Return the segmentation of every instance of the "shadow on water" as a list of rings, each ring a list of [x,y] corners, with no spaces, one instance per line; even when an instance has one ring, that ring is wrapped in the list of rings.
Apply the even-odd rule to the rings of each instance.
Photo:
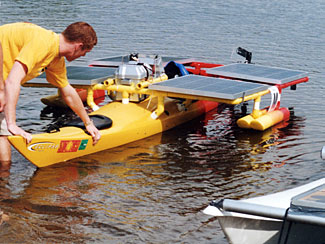
[[[236,121],[241,115],[235,107],[226,106],[222,106],[217,113],[215,111],[207,114],[204,118],[199,121],[200,126],[197,125],[198,121],[193,121],[176,130],[179,132],[183,130],[184,135],[177,136],[177,138],[172,139],[173,133],[166,133],[163,138],[167,143],[163,143],[165,151],[162,155],[169,159],[177,155],[177,163],[183,162],[184,166],[182,169],[191,168],[195,165],[205,168],[212,168],[220,173],[222,177],[230,176],[238,171],[238,173],[258,167],[264,167],[269,168],[269,166],[276,167],[284,162],[263,162],[266,160],[258,160],[260,156],[269,151],[282,145],[288,137],[299,136],[303,127],[303,118],[292,116],[290,121],[281,123],[264,131],[244,130],[237,127]]]

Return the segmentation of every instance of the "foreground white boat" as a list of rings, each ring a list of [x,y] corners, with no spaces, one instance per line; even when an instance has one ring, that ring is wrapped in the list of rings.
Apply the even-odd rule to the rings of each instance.
[[[275,243],[305,243],[325,243],[325,178],[318,180],[305,185],[281,192],[259,197],[241,200],[233,200],[225,199],[218,202],[214,200],[204,211],[205,214],[216,216],[229,242],[234,244],[241,243],[257,244],[264,243],[270,244]]]

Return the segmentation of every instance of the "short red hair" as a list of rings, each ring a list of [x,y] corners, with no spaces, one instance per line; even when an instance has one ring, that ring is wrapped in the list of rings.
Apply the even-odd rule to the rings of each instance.
[[[62,33],[65,38],[68,42],[74,43],[75,42],[79,42],[83,43],[83,47],[82,48],[83,50],[88,49],[92,49],[97,43],[97,36],[95,31],[92,27],[92,26],[85,22],[77,22],[70,24]]]

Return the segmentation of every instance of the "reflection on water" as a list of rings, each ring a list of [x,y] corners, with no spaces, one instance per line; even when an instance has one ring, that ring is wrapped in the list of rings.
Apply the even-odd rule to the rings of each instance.
[[[217,109],[179,128],[126,145],[49,167],[39,169],[28,179],[25,187],[17,197],[12,198],[8,189],[3,195],[0,207],[10,212],[11,220],[1,227],[0,233],[6,241],[24,241],[26,234],[34,241],[47,242],[70,241],[81,242],[131,240],[138,242],[150,239],[159,242],[178,240],[199,240],[203,237],[199,233],[207,228],[214,232],[215,224],[199,213],[208,202],[215,197],[219,198],[225,195],[237,198],[252,194],[256,189],[252,186],[258,181],[252,176],[278,167],[286,161],[259,161],[256,156],[260,157],[273,147],[279,146],[286,136],[300,131],[284,130],[282,126],[274,127],[264,132],[242,131],[234,127],[236,112],[233,107],[221,106]],[[258,184],[267,184],[269,180],[264,181]],[[1,185],[4,189],[8,182]],[[251,190],[246,185],[251,184]]]
[[[323,144],[323,113],[324,81],[323,43],[320,37],[325,27],[323,1],[295,1],[294,5],[287,1],[227,1],[221,2],[204,0],[196,1],[87,1],[16,1],[0,0],[0,24],[18,21],[29,21],[60,32],[71,22],[83,20],[93,24],[100,40],[92,52],[83,57],[77,64],[84,64],[92,59],[135,52],[154,53],[169,56],[191,56],[214,62],[229,63],[232,50],[240,45],[253,52],[253,63],[303,70],[310,73],[310,82],[298,86],[298,91],[285,91],[281,101],[283,106],[294,107],[295,114],[287,124],[276,126],[264,132],[256,132],[238,129],[235,122],[241,114],[238,107],[222,106],[202,117],[165,133],[114,149],[38,170],[14,150],[11,169],[0,168],[0,208],[10,216],[10,220],[0,226],[1,243],[176,243],[227,243],[217,221],[201,212],[212,199],[227,198],[241,198],[261,195],[299,185],[323,177],[324,165],[319,159],[319,150]],[[71,117],[71,113],[65,110],[50,110],[40,103],[39,98],[55,93],[54,89],[22,88],[17,113],[17,120],[20,126],[33,133],[43,131],[51,123]]]

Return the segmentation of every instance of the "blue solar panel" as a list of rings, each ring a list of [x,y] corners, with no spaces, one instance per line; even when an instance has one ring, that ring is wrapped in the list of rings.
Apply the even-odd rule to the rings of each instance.
[[[97,67],[79,66],[68,66],[67,69],[67,76],[69,80],[89,80],[87,81],[95,80],[100,78],[114,76],[116,68],[101,68]]]
[[[204,76],[192,75],[185,76],[179,77],[162,82],[151,84],[148,89],[159,91],[170,92],[188,95],[204,96],[208,97],[233,100],[237,98],[253,94],[254,93],[268,89],[269,85],[241,81],[228,79],[216,78]]]
[[[279,68],[270,67],[258,65],[250,64],[238,63],[212,68],[206,70],[208,74],[237,79],[245,80],[249,81],[258,82],[269,84],[282,84],[302,78],[307,77],[307,72],[305,72],[294,70]]]
[[[67,66],[67,76],[70,84],[76,87],[79,86],[90,85],[94,83],[103,81],[109,77],[114,76],[116,68],[93,67],[85,66]],[[42,86],[43,83],[45,87],[51,86],[46,80],[46,76],[45,71],[43,74],[24,84],[24,86],[35,85]]]

